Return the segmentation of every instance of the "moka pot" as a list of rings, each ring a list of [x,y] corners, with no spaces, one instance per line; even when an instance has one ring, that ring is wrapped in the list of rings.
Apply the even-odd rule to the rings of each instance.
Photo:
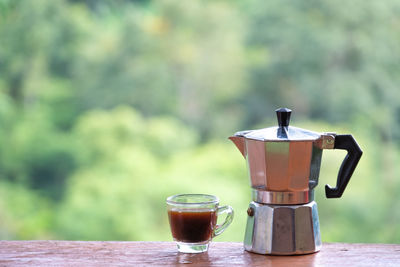
[[[252,189],[252,199],[248,211],[248,216],[245,234],[244,246],[247,251],[263,254],[288,255],[313,253],[320,250],[321,243],[317,205],[314,199],[314,189],[318,183],[322,153],[323,149],[340,149],[346,150],[347,154],[339,170],[336,187],[325,185],[326,198],[339,198],[343,193],[360,159],[362,152],[352,135],[337,135],[333,133],[320,133],[289,126],[291,110],[286,108],[277,109],[278,126],[256,130],[240,131],[229,137],[240,151],[246,160]]]

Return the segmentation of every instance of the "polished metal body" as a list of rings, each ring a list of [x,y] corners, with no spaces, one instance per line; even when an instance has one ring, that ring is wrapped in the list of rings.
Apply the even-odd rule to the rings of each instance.
[[[246,159],[252,190],[252,201],[249,207],[244,244],[245,250],[259,254],[286,255],[305,254],[317,252],[321,247],[321,243],[317,205],[314,199],[314,189],[318,184],[322,154],[323,149],[332,149],[334,145],[335,133],[325,133],[321,134],[312,132],[305,134],[305,130],[293,127],[293,131],[288,130],[282,139],[277,137],[279,128],[273,127],[260,130],[256,130],[257,134],[247,131],[237,133],[230,138],[236,145]]]
[[[255,202],[250,203],[248,212],[249,214],[247,222],[244,243],[244,248],[248,251],[260,254],[283,255],[289,255],[313,253],[319,251],[321,247],[321,243],[317,204],[313,201],[307,204],[297,205],[268,205]]]

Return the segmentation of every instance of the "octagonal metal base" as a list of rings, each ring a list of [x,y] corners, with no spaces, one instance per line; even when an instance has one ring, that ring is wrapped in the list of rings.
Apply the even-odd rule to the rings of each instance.
[[[249,214],[246,227],[244,244],[245,250],[260,254],[283,255],[308,254],[319,251],[321,247],[321,243],[317,205],[315,200],[307,204],[297,205],[272,205],[262,204],[255,202],[250,202],[248,213]]]

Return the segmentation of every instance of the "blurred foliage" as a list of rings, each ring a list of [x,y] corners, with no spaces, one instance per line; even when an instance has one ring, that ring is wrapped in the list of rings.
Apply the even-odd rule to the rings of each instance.
[[[325,151],[316,196],[318,201],[323,241],[352,242],[400,242],[399,220],[400,190],[400,89],[400,50],[400,2],[393,0],[368,2],[359,0],[347,1],[254,0],[246,1],[111,0],[45,0],[23,1],[0,0],[0,239],[140,240],[171,240],[165,209],[165,198],[170,195],[185,192],[218,194],[222,203],[232,205],[236,212],[233,224],[218,240],[242,241],[250,192],[245,163],[240,154],[226,138],[238,130],[275,125],[274,109],[283,105],[294,109],[292,124],[320,132],[353,133],[365,153],[343,197],[335,200],[324,198],[324,183],[334,184],[344,153],[339,151]]]

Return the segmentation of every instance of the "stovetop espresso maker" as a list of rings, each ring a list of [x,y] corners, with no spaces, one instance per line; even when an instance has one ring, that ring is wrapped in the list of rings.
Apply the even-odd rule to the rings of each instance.
[[[339,198],[344,191],[361,157],[362,152],[352,135],[337,135],[333,133],[318,133],[290,126],[289,125],[291,110],[286,108],[276,109],[279,126],[256,130],[240,131],[229,137],[237,147],[247,161],[252,190],[252,200],[247,211],[248,215],[244,241],[244,248],[248,251],[261,254],[286,255],[314,253],[321,249],[321,243],[317,205],[314,199],[314,189],[318,183],[322,153],[323,149],[340,149],[347,150],[347,154],[339,170],[336,187],[325,186],[326,198]]]

